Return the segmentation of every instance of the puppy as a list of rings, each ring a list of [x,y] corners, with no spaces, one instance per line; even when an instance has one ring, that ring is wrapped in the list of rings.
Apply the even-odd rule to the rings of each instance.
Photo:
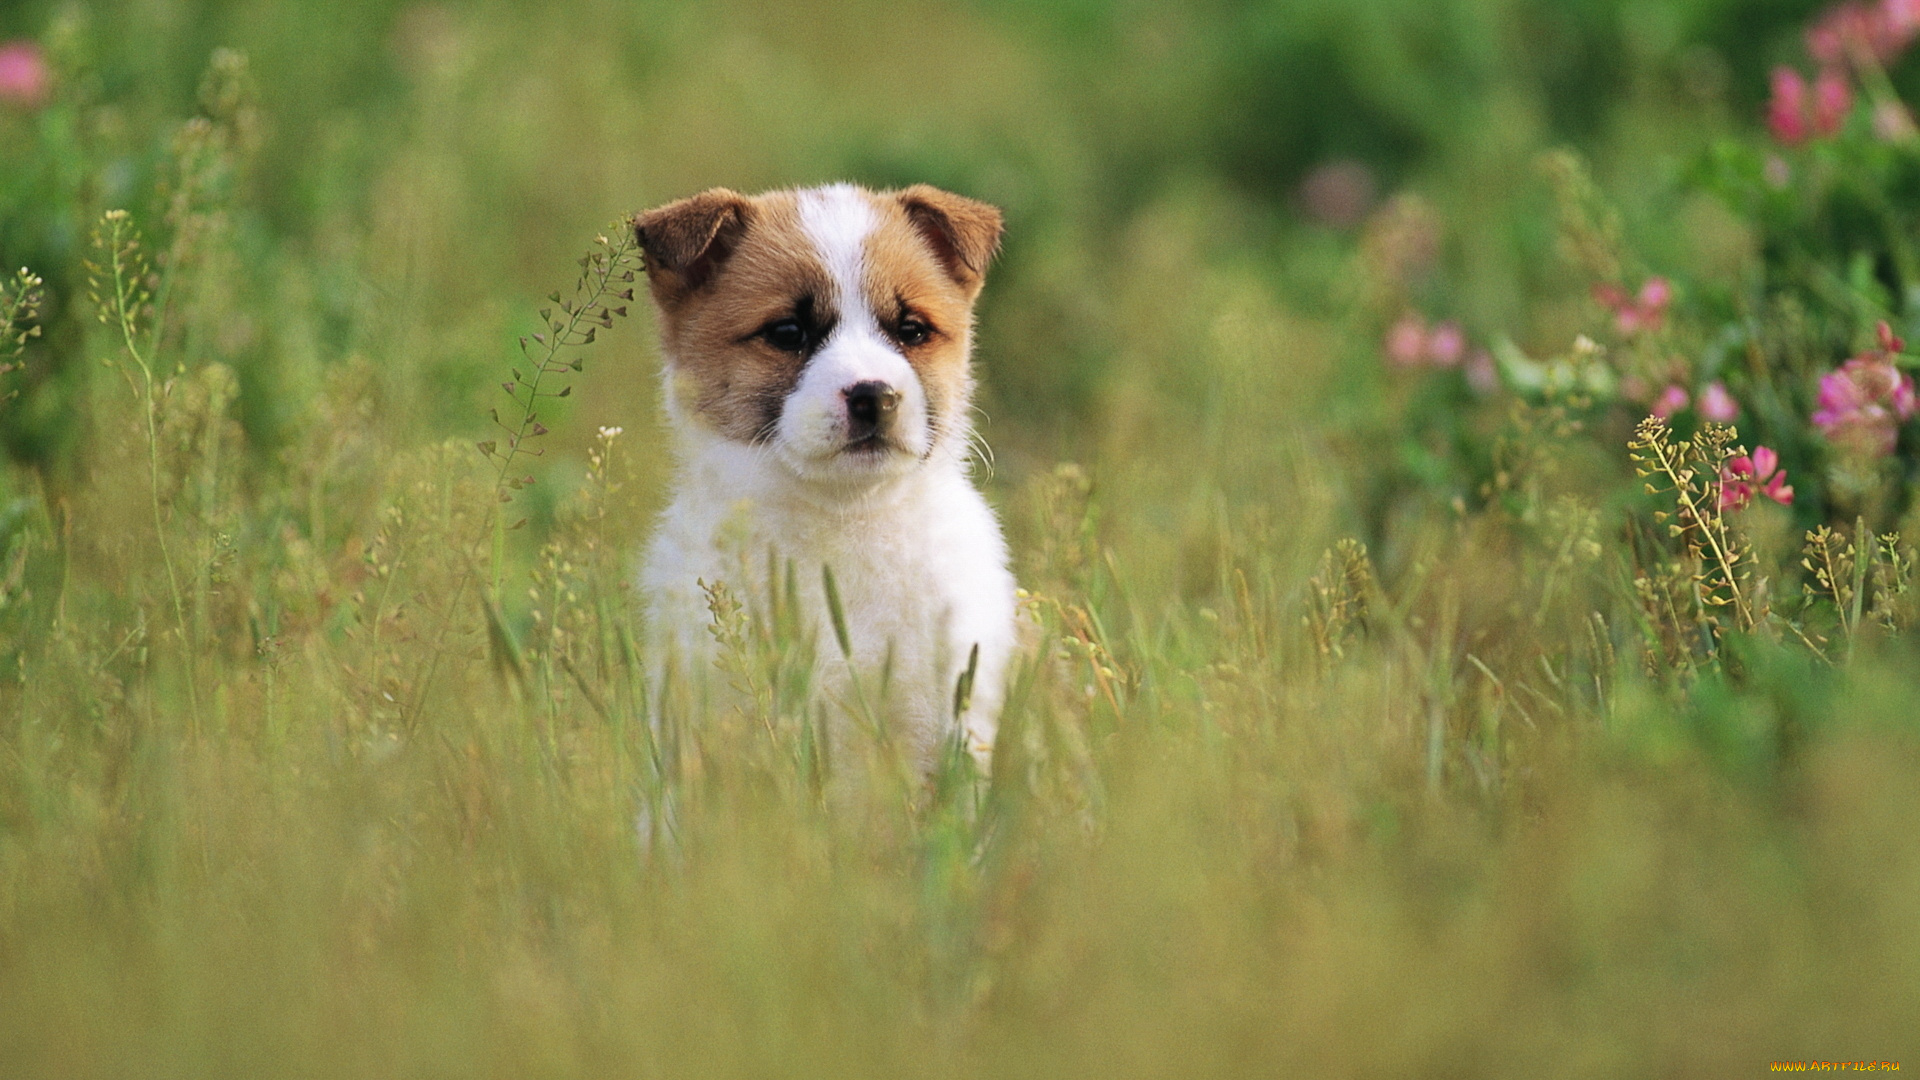
[[[708,671],[714,654],[703,582],[725,581],[741,596],[771,596],[767,565],[791,560],[828,693],[845,699],[851,678],[830,623],[821,567],[835,577],[851,644],[851,666],[872,696],[883,664],[889,673],[885,723],[925,770],[954,731],[957,686],[973,664],[971,700],[958,722],[967,747],[983,769],[989,761],[1016,633],[1015,585],[998,522],[968,475],[973,306],[1002,233],[1001,215],[994,207],[924,185],[883,193],[844,184],[748,197],[717,188],[641,214],[633,220],[657,311],[664,358],[665,406],[677,442],[678,476],[646,559],[640,582],[656,638],[683,660]]]

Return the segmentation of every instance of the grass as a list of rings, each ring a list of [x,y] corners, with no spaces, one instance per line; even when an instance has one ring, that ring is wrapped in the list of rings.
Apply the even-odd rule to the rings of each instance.
[[[1380,212],[1360,238],[1286,221],[1184,137],[1205,93],[1153,60],[1156,40],[1215,42],[1207,77],[1231,87],[1329,19],[1202,15],[1132,28],[1060,7],[1028,24],[992,8],[916,7],[967,49],[907,69],[884,48],[789,95],[799,56],[650,8],[637,14],[351,10],[384,31],[404,78],[326,114],[329,86],[382,65],[327,29],[210,6],[255,52],[194,55],[192,80],[165,67],[201,30],[154,28],[157,74],[116,65],[116,45],[71,12],[45,34],[79,75],[37,116],[0,115],[44,174],[103,178],[19,205],[85,208],[91,248],[9,221],[0,238],[41,237],[44,266],[7,284],[4,426],[17,455],[0,480],[0,1076],[1735,1076],[1784,1060],[1901,1060],[1920,1048],[1920,726],[1915,725],[1911,483],[1900,455],[1830,482],[1815,451],[1791,451],[1797,505],[1717,506],[1733,429],[1651,422],[1595,386],[1712,347],[1712,316],[1676,311],[1668,337],[1608,338],[1583,266],[1684,263],[1702,311],[1758,268],[1754,228],[1689,206],[1679,227],[1624,172],[1644,144],[1681,141],[1669,85],[1648,74],[1587,148],[1495,196],[1482,181],[1536,148],[1517,130],[1423,165],[1425,190]],[[972,159],[1015,224],[982,320],[995,499],[1042,642],[1014,677],[988,782],[958,753],[922,779],[880,737],[824,738],[869,703],[822,701],[787,597],[710,590],[725,687],[708,698],[651,666],[630,563],[667,483],[646,315],[624,324],[626,240],[595,221],[709,179],[748,188],[826,169],[965,184]],[[1388,371],[1375,332],[1412,302],[1458,307],[1507,364],[1508,386],[1481,397],[1455,374]],[[1782,306],[1759,309],[1749,429],[1779,445],[1791,402],[1852,332]],[[981,82],[948,152],[910,135],[935,90]],[[117,78],[195,87],[185,124],[109,92]],[[1494,90],[1394,121],[1443,132],[1514,103]],[[858,8],[769,16],[804,46],[872,19]],[[1071,75],[1119,55],[1142,64],[1142,84],[1104,102]],[[1516,77],[1473,26],[1521,17],[1448,6],[1437,18],[1483,48],[1490,82]],[[735,49],[738,85],[671,79],[719,48]],[[1439,272],[1396,277],[1429,226],[1449,232]],[[340,70],[262,65],[306,35]],[[1399,9],[1379,2],[1348,41],[1365,56]],[[1371,117],[1406,88],[1389,79],[1359,96]],[[818,568],[791,567],[785,589],[832,588]],[[548,294],[582,248],[582,292]],[[692,130],[746,135],[730,161]]]

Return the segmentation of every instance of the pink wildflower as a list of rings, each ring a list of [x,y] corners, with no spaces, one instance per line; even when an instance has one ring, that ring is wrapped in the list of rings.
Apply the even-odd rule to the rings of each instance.
[[[1903,339],[1894,334],[1890,324],[1884,320],[1879,320],[1876,325],[1876,339],[1882,351],[1890,356],[1899,354],[1904,351],[1906,343]]]
[[[1828,137],[1839,132],[1853,105],[1852,89],[1845,76],[1836,68],[1824,68],[1814,83],[1811,117],[1811,125],[1815,136]]]
[[[1914,396],[1912,380],[1890,364],[1876,358],[1858,357],[1848,360],[1841,368],[1821,378],[1817,410],[1811,419],[1829,440],[1879,458],[1892,453],[1897,442],[1899,423],[1913,414]]]
[[[1663,277],[1655,276],[1644,282],[1637,298],[1639,304],[1643,311],[1657,314],[1663,311],[1672,299],[1671,283]]]
[[[1679,385],[1668,385],[1653,404],[1651,409],[1652,415],[1665,420],[1688,406],[1690,399],[1688,392]]]
[[[1823,64],[1836,64],[1845,62],[1847,46],[1846,39],[1857,23],[1856,4],[1842,4],[1827,12],[1805,30],[1805,44],[1809,53]]]
[[[1718,504],[1720,510],[1741,509],[1750,503],[1756,492],[1782,505],[1791,505],[1794,497],[1793,488],[1786,483],[1786,470],[1778,468],[1778,454],[1768,447],[1759,446],[1749,455],[1739,455],[1726,462],[1721,472],[1721,489]]]
[[[1920,25],[1914,18],[1913,5],[1905,0],[1886,0],[1872,5],[1854,0],[1829,7],[1806,31],[1806,42],[1809,52],[1825,66],[1878,64],[1884,66],[1896,58],[1911,44]]]
[[[1778,142],[1789,147],[1797,146],[1807,139],[1809,133],[1806,115],[1808,90],[1805,80],[1799,71],[1785,65],[1774,68],[1771,77],[1772,95],[1768,104],[1767,123],[1770,131]]]
[[[1465,350],[1466,341],[1464,333],[1457,322],[1445,321],[1436,326],[1427,340],[1426,350],[1428,359],[1437,366],[1452,367],[1458,364]]]
[[[22,39],[0,44],[0,104],[27,109],[36,108],[45,102],[50,88],[50,73],[41,50],[36,43]]]
[[[1879,7],[1881,17],[1889,31],[1896,35],[1903,35],[1909,39],[1920,33],[1920,0],[1883,0]]]
[[[1727,390],[1721,381],[1713,381],[1700,393],[1698,400],[1698,407],[1701,417],[1706,420],[1718,423],[1730,423],[1737,417],[1739,410],[1738,403]]]
[[[1622,336],[1632,337],[1644,330],[1657,329],[1672,298],[1671,283],[1663,277],[1655,276],[1644,281],[1637,295],[1629,297],[1620,286],[1610,283],[1603,283],[1595,287],[1594,294],[1597,301],[1615,312],[1616,328]]]
[[[1459,324],[1450,320],[1442,322],[1430,328],[1423,317],[1414,312],[1408,312],[1390,327],[1386,335],[1384,347],[1390,362],[1397,367],[1412,367],[1424,365],[1449,368],[1458,366],[1466,352],[1467,338]]]
[[[1395,366],[1410,367],[1420,364],[1427,351],[1428,333],[1424,320],[1415,313],[1407,313],[1389,329],[1386,339],[1385,349],[1389,358]]]
[[[1771,77],[1772,92],[1767,111],[1768,128],[1778,142],[1791,148],[1815,137],[1824,138],[1838,134],[1854,105],[1853,90],[1842,68],[1834,62],[1826,62],[1810,89],[1803,74],[1788,66],[1775,67]]]
[[[1830,441],[1875,457],[1883,457],[1893,452],[1898,439],[1898,426],[1920,410],[1912,377],[1898,369],[1892,361],[1906,346],[1884,321],[1878,325],[1879,349],[1851,358],[1838,369],[1820,378],[1817,409],[1811,419]]]

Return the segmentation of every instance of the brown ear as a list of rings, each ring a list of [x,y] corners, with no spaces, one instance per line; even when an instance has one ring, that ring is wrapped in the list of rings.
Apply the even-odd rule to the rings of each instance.
[[[725,188],[715,188],[637,215],[632,223],[645,257],[645,266],[655,298],[663,305],[675,303],[704,284],[731,253],[751,214],[752,206],[745,197]]]
[[[977,293],[983,282],[986,269],[998,249],[1003,228],[1001,211],[990,205],[922,184],[901,190],[897,196],[917,231],[926,239],[951,276],[970,296]]]

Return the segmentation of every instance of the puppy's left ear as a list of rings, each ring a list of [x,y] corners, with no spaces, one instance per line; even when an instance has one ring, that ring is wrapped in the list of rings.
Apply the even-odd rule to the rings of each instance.
[[[915,228],[929,244],[949,274],[972,299],[983,285],[986,268],[998,250],[1003,228],[1002,215],[998,209],[988,204],[922,184],[903,189],[896,196]]]
[[[725,188],[715,188],[635,216],[630,222],[643,252],[649,283],[657,302],[669,309],[709,281],[726,260],[748,224],[752,209],[749,199]]]

